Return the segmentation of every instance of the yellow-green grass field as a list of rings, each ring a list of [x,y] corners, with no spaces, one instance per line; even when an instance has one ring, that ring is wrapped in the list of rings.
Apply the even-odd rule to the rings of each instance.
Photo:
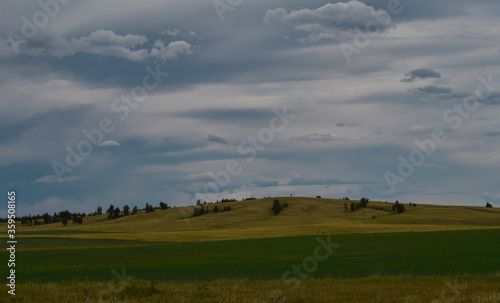
[[[108,220],[106,215],[84,217],[84,225],[70,224],[63,228],[61,223],[24,227],[18,225],[19,237],[23,237],[23,232],[64,231],[76,231],[80,233],[68,234],[51,234],[39,235],[45,237],[61,237],[150,241],[186,242],[292,236],[302,235],[423,231],[460,230],[500,228],[500,209],[480,207],[427,205],[421,204],[411,208],[405,203],[406,213],[396,214],[391,211],[392,203],[370,202],[367,208],[352,212],[344,212],[344,203],[353,202],[331,199],[322,199],[298,197],[279,197],[280,202],[287,202],[289,206],[277,216],[272,215],[271,210],[272,198],[216,204],[220,207],[230,205],[232,210],[228,212],[207,214],[197,217],[191,217],[195,206],[173,208],[163,211],[157,210],[153,213],[143,213],[112,220]],[[6,230],[6,224],[1,224],[2,230]],[[216,206],[208,204],[210,209]],[[93,232],[88,234],[80,232]]]
[[[292,197],[273,198],[217,204],[219,208],[229,205],[232,211],[192,217],[194,207],[173,208],[108,220],[106,215],[85,217],[82,225],[69,223],[65,228],[61,223],[33,226],[17,226],[17,297],[7,296],[5,283],[0,288],[0,302],[268,302],[479,302],[500,302],[500,209],[480,207],[427,205],[421,204],[411,208],[405,202],[406,212],[398,215],[391,211],[392,203],[370,202],[367,208],[352,212],[344,212],[344,204],[357,201]],[[306,279],[298,279],[299,283],[281,280],[283,272],[313,256],[318,237],[328,237],[342,245],[326,260],[318,263],[317,269]],[[275,217],[271,211],[271,204],[275,198],[290,205]],[[114,277],[124,271],[134,279],[119,282]],[[7,273],[6,261],[0,264],[1,272]],[[7,253],[2,251],[0,257],[6,260]],[[6,231],[6,224],[0,224],[1,230]]]

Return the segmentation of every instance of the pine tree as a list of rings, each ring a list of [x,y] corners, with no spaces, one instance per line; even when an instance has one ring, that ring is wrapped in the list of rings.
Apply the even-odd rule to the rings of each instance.
[[[275,216],[279,214],[282,209],[282,207],[279,201],[279,199],[278,201],[277,199],[273,201],[272,208],[273,213]]]

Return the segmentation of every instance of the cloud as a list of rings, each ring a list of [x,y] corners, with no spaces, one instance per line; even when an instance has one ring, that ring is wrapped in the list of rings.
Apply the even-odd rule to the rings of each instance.
[[[119,142],[112,140],[108,140],[101,142],[98,146],[104,147],[111,146],[121,146]]]
[[[236,121],[240,122],[243,120],[249,120],[253,121],[260,120],[269,120],[272,116],[272,111],[267,109],[255,108],[237,108],[233,109],[221,108],[213,108],[209,109],[193,109],[182,111],[176,112],[169,115],[176,118],[182,118],[197,119],[219,121]]]
[[[172,42],[166,47],[162,40],[155,40],[154,47],[151,51],[150,55],[151,57],[165,60],[170,59],[174,59],[184,54],[191,55],[193,51],[190,44],[184,41],[176,41]]]
[[[181,34],[181,31],[177,29],[173,29],[175,30],[165,30],[160,33],[161,35],[165,35],[174,37],[181,36],[189,36],[198,38],[202,38],[200,36],[196,34],[193,30],[189,30],[189,33],[187,34]]]
[[[210,134],[208,134],[207,139],[210,142],[214,142],[222,144],[228,144],[228,143],[224,138],[220,137]]]
[[[441,78],[441,74],[438,72],[434,70],[423,68],[419,69],[417,69],[413,70],[408,73],[405,74],[405,78],[400,81],[408,83],[413,82],[420,79],[431,78]]]
[[[189,36],[192,36],[200,39],[202,38],[198,35],[192,30],[189,31]]]
[[[274,187],[279,186],[279,181],[252,181],[250,185],[253,187]]]
[[[300,177],[295,177],[286,184],[288,186],[315,185],[337,185],[358,184],[363,184],[366,182],[353,181],[347,181],[335,178],[327,178],[311,179]]]
[[[166,35],[175,37],[180,34],[180,31],[177,29],[173,29],[175,30],[165,30],[161,32],[161,35]]]
[[[293,10],[289,12],[283,8],[279,8],[266,11],[264,19],[264,24],[279,24],[301,31],[308,33],[309,42],[315,42],[325,39],[332,39],[339,38],[339,33],[346,33],[357,28],[364,30],[367,25],[374,22],[380,27],[379,31],[385,31],[391,22],[390,14],[383,10],[377,10],[359,1],[353,0],[348,2],[330,3],[316,9],[311,9]],[[383,22],[375,22],[378,20]]]
[[[360,125],[360,124],[356,122],[357,123],[338,123],[337,122],[336,127],[355,127]]]
[[[132,61],[141,61],[149,58],[162,60],[173,59],[183,54],[189,55],[193,53],[190,44],[185,41],[175,41],[165,46],[162,40],[156,40],[152,49],[139,48],[149,41],[144,35],[116,35],[113,31],[100,29],[93,32],[88,36],[67,40],[62,38],[51,38],[45,44],[39,51],[33,53],[33,48],[22,48],[23,53],[27,54],[33,57],[44,55],[54,57],[59,59],[72,56],[78,53],[84,53],[101,56],[112,56],[126,59]]]
[[[309,134],[301,136],[296,138],[297,141],[310,142],[328,142],[336,140],[340,139],[339,138],[335,133],[327,134],[311,133],[313,134]]]
[[[500,103],[500,94],[498,93],[493,93],[492,95],[485,99],[479,100],[480,103],[487,105],[499,105]]]
[[[483,136],[500,136],[500,129],[491,129],[483,133]]]
[[[451,88],[435,86],[434,85],[430,85],[428,86],[416,88],[409,89],[408,92],[412,93],[431,94],[448,94],[452,92],[452,90]]]
[[[45,175],[41,177],[32,182],[32,183],[37,184],[47,184],[60,183],[58,182],[65,183],[78,182],[87,181],[91,179],[91,176],[76,176],[64,177],[60,182],[58,179],[55,175]]]

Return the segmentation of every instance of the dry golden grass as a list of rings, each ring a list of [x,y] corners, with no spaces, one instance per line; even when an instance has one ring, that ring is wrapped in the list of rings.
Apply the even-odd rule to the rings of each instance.
[[[148,302],[152,303],[165,302],[187,303],[192,302],[257,303],[268,302],[347,303],[419,303],[423,302],[436,303],[500,303],[500,274],[490,276],[430,277],[372,277],[352,279],[313,279],[289,283],[277,280],[267,281],[235,280],[223,280],[195,283],[179,283],[169,282],[153,283],[141,280],[116,283],[98,282],[53,283],[35,284],[31,283],[18,285],[16,297],[10,298],[2,295],[1,302],[59,303],[64,302],[126,302],[131,303]],[[0,286],[0,291],[6,294],[6,286]]]
[[[229,204],[233,210],[223,213],[212,213],[193,218],[184,218],[192,215],[194,207],[171,208],[165,211],[157,210],[153,213],[142,213],[113,220],[108,220],[106,215],[86,217],[83,225],[70,224],[63,228],[61,223],[27,227],[18,226],[18,231],[37,231],[68,230],[94,232],[108,232],[99,234],[43,235],[43,237],[61,237],[179,242],[241,239],[322,234],[405,232],[500,228],[500,209],[480,207],[426,205],[420,204],[416,207],[409,208],[406,203],[406,213],[396,215],[390,211],[392,203],[370,202],[369,208],[350,213],[344,212],[344,200],[291,197],[279,197],[279,201],[290,204],[277,216],[273,216],[270,210],[273,198],[218,204],[219,208]],[[376,210],[375,207],[384,207],[385,210]],[[6,229],[5,223],[1,228]],[[207,207],[213,208],[214,204]]]

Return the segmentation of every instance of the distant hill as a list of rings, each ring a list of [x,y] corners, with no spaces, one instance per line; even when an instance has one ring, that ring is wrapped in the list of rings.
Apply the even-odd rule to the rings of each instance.
[[[500,209],[494,208],[463,206],[450,206],[419,204],[415,207],[409,207],[408,203],[404,203],[405,213],[397,214],[391,210],[393,203],[369,201],[368,207],[352,212],[345,212],[344,203],[359,202],[352,200],[348,201],[342,200],[299,197],[278,197],[236,202],[230,202],[206,205],[212,211],[215,205],[220,209],[230,205],[232,211],[206,214],[192,218],[195,206],[170,208],[164,211],[157,209],[152,213],[141,212],[117,219],[108,220],[106,215],[85,217],[82,225],[69,223],[65,228],[59,223],[26,227],[18,226],[19,237],[28,232],[31,237],[38,232],[43,232],[44,237],[119,239],[178,242],[257,238],[304,235],[358,233],[405,232],[500,228]],[[272,203],[277,198],[282,203],[287,202],[288,206],[282,210],[280,214],[274,216],[271,210]],[[67,231],[62,234],[55,232],[50,234],[46,231]]]

